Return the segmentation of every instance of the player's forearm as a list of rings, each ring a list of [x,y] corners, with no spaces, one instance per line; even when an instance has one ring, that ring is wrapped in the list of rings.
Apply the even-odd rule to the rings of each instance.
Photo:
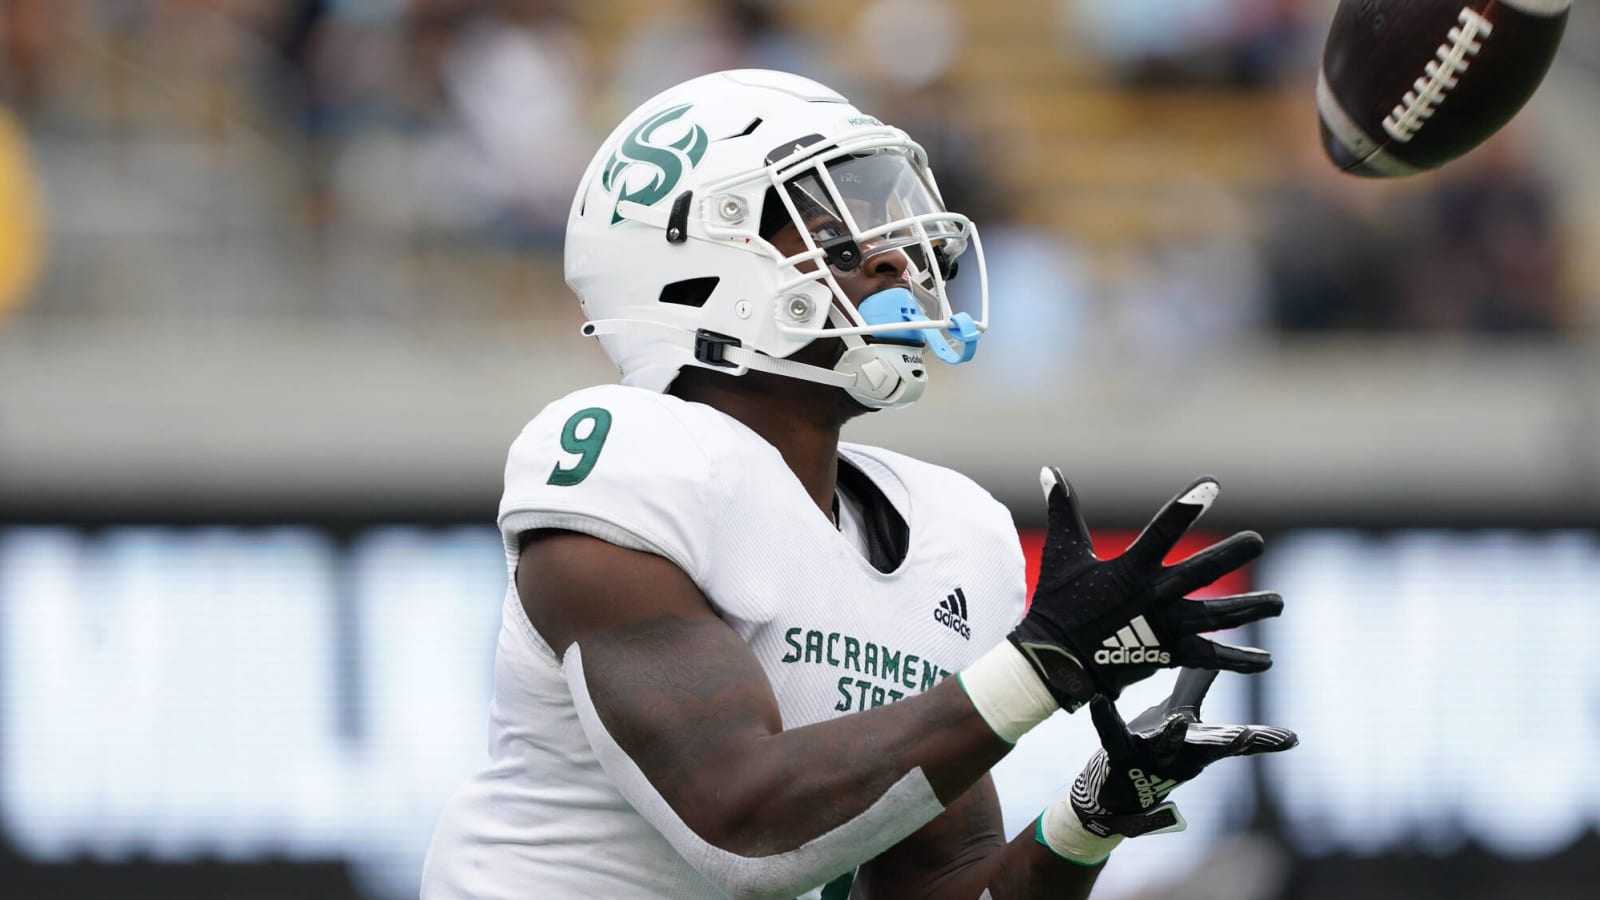
[[[914,876],[898,879],[895,884],[885,885],[875,882],[867,894],[870,900],[1033,900],[1081,900],[1088,897],[1105,863],[1079,864],[1067,861],[1036,841],[1031,827],[1010,842],[962,868],[944,874],[933,884],[922,883]]]
[[[991,855],[981,875],[982,889],[956,894],[940,894],[939,898],[982,897],[985,889],[992,900],[1031,900],[1035,898],[1055,900],[1080,900],[1089,896],[1092,888],[1104,866],[1104,861],[1089,865],[1079,864],[1063,859],[1035,839],[1034,829],[1031,825],[1006,845]]]
[[[1007,844],[998,844],[984,856],[956,860],[952,866],[946,859],[929,859],[913,869],[900,858],[884,872],[881,861],[874,861],[863,882],[865,896],[873,900],[1035,900],[1080,900],[1088,897],[1104,865],[1104,860],[1090,864],[1071,863],[1037,841],[1032,825]]]
[[[842,718],[786,730],[776,715],[765,677],[737,637],[718,621],[664,618],[579,644],[584,680],[580,693],[586,693],[606,733],[592,738],[613,741],[677,816],[698,835],[717,847],[748,857],[789,851],[863,814],[908,776],[943,805],[962,793],[1011,749],[985,722],[954,678],[918,696]],[[909,831],[925,823],[909,821]]]
[[[1022,897],[1079,898],[1087,896],[1103,864],[1078,865],[1067,861],[1036,840],[1037,820],[1007,845],[1001,834],[1001,812],[992,781],[987,777],[932,822],[858,870],[856,884],[860,896],[874,900],[970,900],[981,897],[1003,900]]]
[[[747,764],[734,767],[728,775],[738,783],[725,782],[733,796],[743,797],[743,815],[750,824],[767,827],[791,841],[807,834],[817,834],[863,811],[890,786],[915,770],[921,772],[941,804],[947,804],[967,790],[1012,748],[999,739],[977,714],[957,683],[952,679],[922,695],[846,717],[786,731],[760,739],[751,746]]]

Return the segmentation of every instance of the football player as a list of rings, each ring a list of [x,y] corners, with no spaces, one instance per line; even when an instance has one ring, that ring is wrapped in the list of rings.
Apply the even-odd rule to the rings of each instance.
[[[1168,568],[1162,560],[1217,492],[1210,478],[1184,489],[1120,558],[1096,558],[1070,485],[1054,468],[1042,472],[1050,530],[1030,608],[1016,529],[1006,509],[966,477],[895,452],[840,441],[840,426],[856,415],[915,402],[934,360],[958,365],[973,356],[987,326],[986,276],[977,228],[943,203],[921,147],[820,84],[783,73],[743,70],[698,77],[647,101],[606,139],[581,182],[567,223],[566,277],[623,383],[579,390],[544,407],[511,446],[499,516],[509,575],[490,712],[490,764],[454,796],[437,828],[424,874],[424,898],[974,897],[1083,896],[1122,837],[1183,826],[1166,793],[1216,759],[1292,745],[1283,730],[1196,724],[1206,676],[1186,675],[1170,700],[1126,727],[1111,702],[1122,688],[1168,666],[1258,673],[1271,663],[1265,651],[1216,644],[1198,634],[1278,614],[1281,599],[1262,593],[1197,602],[1182,598],[1259,555],[1260,537],[1244,532]],[[1091,703],[1105,749],[1029,830],[1006,844],[990,769],[1036,723]],[[967,308],[947,288],[959,269],[978,284]]]

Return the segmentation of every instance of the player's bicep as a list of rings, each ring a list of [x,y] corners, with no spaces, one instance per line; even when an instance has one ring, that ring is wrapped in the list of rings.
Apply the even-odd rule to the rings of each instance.
[[[665,616],[691,620],[707,619],[719,621],[699,588],[677,565],[659,555],[632,549],[575,531],[544,529],[521,533],[516,577],[517,592],[530,622],[559,658],[575,641],[591,639],[648,620]]]
[[[870,900],[893,900],[950,896],[977,897],[986,882],[987,860],[1005,844],[1000,803],[991,777],[986,774],[929,823],[860,868],[852,897],[864,897]]]
[[[518,593],[530,621],[570,668],[574,646],[581,661],[582,704],[590,704],[608,740],[614,742],[679,817],[704,838],[716,842],[729,827],[726,798],[713,805],[722,769],[705,761],[735,759],[750,743],[782,730],[777,701],[761,667],[745,643],[714,612],[700,590],[682,570],[665,559],[573,532],[535,532],[524,539],[517,574]]]

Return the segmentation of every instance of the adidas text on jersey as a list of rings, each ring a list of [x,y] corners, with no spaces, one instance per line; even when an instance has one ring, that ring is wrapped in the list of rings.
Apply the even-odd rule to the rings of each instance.
[[[948,627],[970,641],[971,631],[968,621],[968,610],[966,598],[961,588],[957,587],[953,592],[933,610],[935,620]]]

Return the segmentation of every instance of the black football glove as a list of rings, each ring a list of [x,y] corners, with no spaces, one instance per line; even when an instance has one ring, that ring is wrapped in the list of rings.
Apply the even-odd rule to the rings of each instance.
[[[1174,805],[1165,798],[1175,787],[1196,777],[1205,768],[1221,758],[1287,750],[1299,744],[1293,731],[1269,726],[1204,724],[1199,721],[1199,708],[1217,672],[1185,668],[1169,697],[1125,725],[1113,702],[1101,696],[1092,701],[1091,714],[1103,748],[1095,754],[1073,785],[1069,801],[1086,830],[1104,838],[1117,833],[1127,837],[1183,829],[1186,824]]]
[[[1030,610],[1009,637],[1028,660],[1062,708],[1072,712],[1097,694],[1116,699],[1123,687],[1144,679],[1162,667],[1185,666],[1253,673],[1269,668],[1271,655],[1259,649],[1227,646],[1199,637],[1199,633],[1241,625],[1281,613],[1282,598],[1275,593],[1259,592],[1199,601],[1184,600],[1185,595],[1206,586],[1259,556],[1264,543],[1256,532],[1240,532],[1168,567],[1162,561],[1217,495],[1216,481],[1201,477],[1163,507],[1124,554],[1105,561],[1096,556],[1073,489],[1058,469],[1046,468],[1040,474],[1048,505],[1048,526],[1041,567]]]

